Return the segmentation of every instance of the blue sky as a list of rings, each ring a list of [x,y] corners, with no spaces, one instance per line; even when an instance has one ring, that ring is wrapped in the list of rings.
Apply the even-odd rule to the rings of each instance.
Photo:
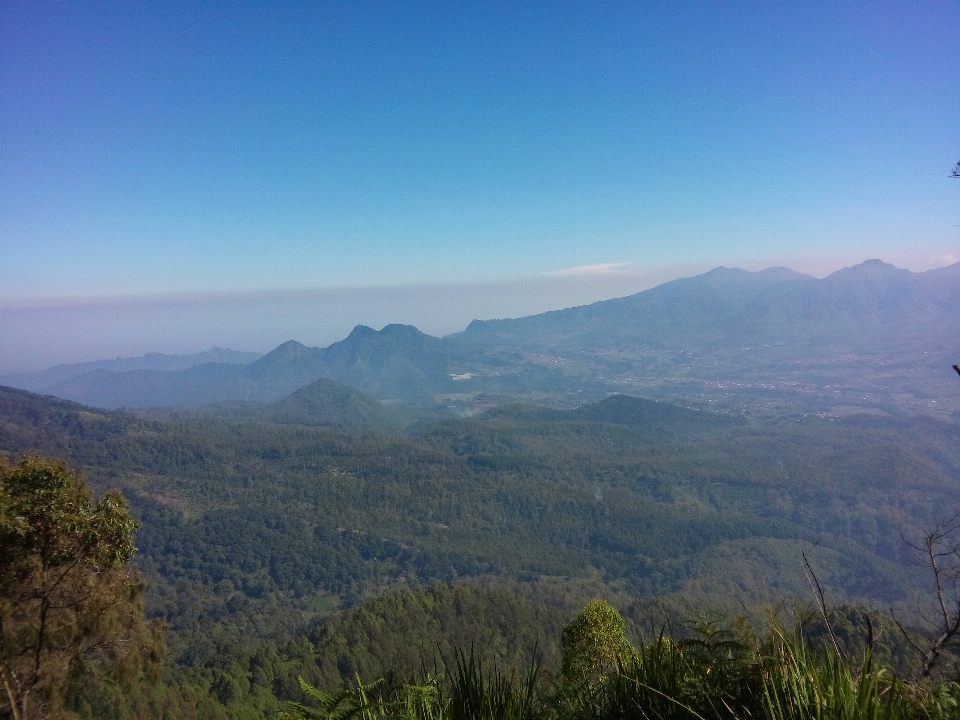
[[[497,303],[482,302],[490,293],[464,291],[456,318],[433,316],[424,307],[401,318],[447,333],[482,313],[517,314],[635,291],[662,280],[723,264],[755,269],[778,263],[819,274],[875,256],[918,271],[960,259],[960,183],[946,178],[960,156],[960,12],[957,2],[893,3],[580,3],[216,3],[4,2],[0,17],[0,312],[27,327],[17,313],[111,307],[190,302],[253,302],[264,293],[323,292],[335,324],[319,318],[309,342],[328,342],[355,319],[389,317],[398,287],[419,298],[424,287],[446,287],[437,297],[460,297],[455,287],[497,287]],[[224,341],[211,322],[209,340],[154,336],[131,326],[127,343],[92,345],[78,354],[197,349]],[[36,363],[69,359],[67,350],[28,351],[29,333],[0,330],[0,370],[16,355]],[[364,288],[366,315],[332,298],[354,296]],[[271,334],[226,337],[265,350]],[[29,323],[34,333],[56,332],[51,320]]]

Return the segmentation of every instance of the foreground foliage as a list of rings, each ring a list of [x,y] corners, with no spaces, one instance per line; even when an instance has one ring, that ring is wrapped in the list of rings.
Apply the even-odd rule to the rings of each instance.
[[[404,684],[382,679],[364,685],[358,677],[354,686],[326,693],[299,681],[309,703],[288,703],[277,720],[410,718],[414,720],[468,719],[473,720],[698,720],[891,720],[956,718],[960,709],[960,685],[946,680],[906,681],[873,660],[870,646],[855,663],[838,653],[811,646],[801,633],[789,633],[773,622],[766,638],[738,639],[733,633],[710,624],[700,626],[693,637],[675,641],[662,634],[634,650],[623,637],[624,620],[605,602],[595,599],[563,630],[563,671],[552,676],[542,672],[535,657],[524,674],[506,673],[495,665],[487,672],[475,652],[455,651],[449,676],[423,671]]]
[[[0,678],[3,688],[0,710],[16,720],[57,715],[69,674],[89,674],[117,678],[138,672],[143,664],[157,666],[163,649],[160,627],[145,624],[141,600],[143,583],[126,565],[134,552],[133,535],[136,523],[126,511],[123,496],[115,492],[104,494],[95,505],[83,478],[60,463],[27,456],[14,468],[0,468]]]
[[[960,462],[956,423],[899,417],[799,418],[759,424],[619,396],[571,412],[508,406],[480,416],[423,425],[401,432],[358,426],[313,426],[185,418],[156,421],[82,406],[0,388],[0,451],[13,460],[28,451],[60,456],[83,471],[97,492],[119,486],[139,522],[136,563],[146,579],[146,612],[167,622],[166,694],[143,701],[177,719],[274,717],[282,701],[299,697],[298,675],[316,687],[338,687],[344,678],[375,678],[395,670],[404,678],[444,639],[443,655],[476,644],[504,667],[522,667],[538,639],[550,672],[559,671],[560,628],[591,596],[611,597],[631,622],[645,629],[695,616],[705,607],[729,615],[808,593],[799,551],[817,543],[816,566],[831,601],[857,607],[870,600],[885,607],[907,599],[919,583],[900,533],[915,540],[955,501]],[[78,681],[66,701],[82,719],[137,716],[119,695]],[[461,589],[450,603],[419,594],[439,583],[500,588],[534,601],[539,608]],[[901,673],[901,633],[890,627],[877,638],[875,657]],[[405,607],[388,608],[402,589],[417,593]],[[369,617],[364,610],[378,597],[386,598]],[[897,617],[913,625],[910,605]]]

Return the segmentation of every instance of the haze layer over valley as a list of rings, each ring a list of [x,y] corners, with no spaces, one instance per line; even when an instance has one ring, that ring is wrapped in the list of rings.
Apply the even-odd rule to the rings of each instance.
[[[0,377],[0,382],[99,407],[156,407],[191,408],[224,403],[271,403],[318,379],[332,379],[388,403],[412,406],[431,414],[468,414],[519,399],[568,408],[618,392],[764,417],[811,413],[838,416],[861,411],[945,415],[960,411],[960,395],[951,392],[951,359],[960,355],[960,264],[918,274],[873,259],[819,279],[778,267],[756,272],[724,268],[667,283],[628,297],[511,320],[475,320],[462,332],[439,339],[409,326],[389,325],[378,331],[359,325],[346,339],[324,348],[309,348],[291,340],[262,357],[222,351],[167,360],[165,367],[155,358],[58,367],[42,373]]]

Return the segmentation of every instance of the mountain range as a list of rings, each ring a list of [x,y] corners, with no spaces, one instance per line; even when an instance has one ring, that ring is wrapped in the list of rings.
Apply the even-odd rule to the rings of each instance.
[[[28,373],[13,373],[0,376],[0,384],[36,392],[45,390],[59,383],[96,370],[103,370],[119,373],[141,370],[174,371],[181,370],[207,363],[247,364],[261,357],[261,353],[235,351],[227,348],[214,347],[206,352],[184,355],[173,355],[158,353],[150,353],[137,357],[68,364],[60,364],[43,371]]]
[[[242,365],[238,354],[180,367],[97,365],[66,377],[56,367],[41,376],[52,383],[40,388],[41,377],[0,377],[0,382],[104,408],[160,406],[194,408],[217,403],[272,403],[321,378],[334,380],[385,402],[467,413],[520,397],[567,408],[620,391],[694,406],[733,409],[766,416],[803,412],[842,414],[871,407],[874,411],[947,414],[960,411],[960,400],[949,368],[960,356],[960,264],[916,274],[874,259],[819,279],[779,267],[756,272],[721,267],[698,276],[675,280],[635,295],[517,319],[475,320],[462,332],[442,338],[429,336],[411,326],[389,325],[379,331],[360,325],[346,338],[325,348],[311,348],[292,341]]]
[[[588,347],[636,347],[687,349],[697,352],[712,348],[737,348],[746,345],[792,344],[805,351],[845,349],[860,352],[882,352],[914,347],[915,343],[956,343],[960,322],[960,264],[922,273],[913,273],[873,259],[854,267],[845,268],[821,280],[780,267],[754,272],[720,267],[696,277],[672,281],[635,295],[513,320],[473,321],[463,336],[500,344],[546,351],[578,351]]]

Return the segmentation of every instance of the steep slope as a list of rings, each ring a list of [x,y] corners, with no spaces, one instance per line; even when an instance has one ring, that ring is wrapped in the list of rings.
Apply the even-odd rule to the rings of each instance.
[[[810,347],[839,348],[860,352],[897,352],[919,344],[925,349],[939,345],[960,328],[960,314],[956,311],[960,297],[960,265],[924,273],[911,273],[875,259],[854,267],[843,269],[821,280],[760,293],[741,316],[741,338],[750,336],[769,342],[803,342]]]
[[[433,393],[454,391],[457,387],[451,376],[477,372],[492,361],[471,343],[452,342],[424,334],[411,325],[387,325],[379,332],[364,326],[357,326],[345,340],[333,344],[324,350],[323,375],[372,395],[383,398],[400,398],[414,401],[432,397]]]
[[[320,377],[323,371],[323,353],[321,349],[308,347],[292,340],[282,344],[256,361],[243,368],[242,378],[252,384],[257,384],[267,387],[284,388],[290,391]]]

